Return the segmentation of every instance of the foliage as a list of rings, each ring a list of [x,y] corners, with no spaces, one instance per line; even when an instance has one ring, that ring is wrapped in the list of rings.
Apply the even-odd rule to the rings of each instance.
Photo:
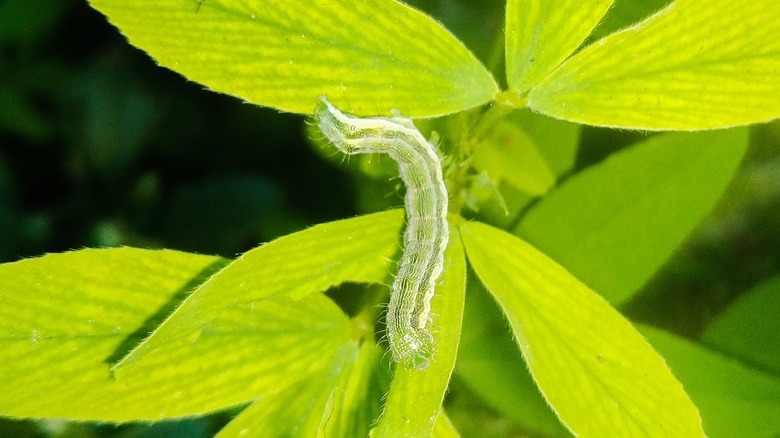
[[[624,316],[642,299],[641,291],[724,193],[749,145],[749,128],[656,135],[633,144],[588,168],[574,167],[579,138],[593,132],[569,122],[630,129],[695,131],[764,122],[780,116],[780,42],[780,10],[767,1],[678,0],[670,4],[616,2],[625,18],[610,18],[610,2],[509,0],[506,5],[505,86],[453,34],[428,15],[393,0],[327,2],[203,0],[92,0],[90,4],[160,64],[216,91],[279,110],[309,115],[322,94],[344,111],[360,116],[401,114],[419,119],[419,128],[439,133],[451,201],[451,240],[445,256],[445,270],[432,304],[438,353],[424,372],[390,365],[385,355],[380,309],[399,248],[403,211],[391,210],[317,225],[252,249],[234,260],[185,252],[124,247],[64,252],[0,265],[0,415],[21,418],[57,418],[116,423],[177,419],[222,411],[236,416],[217,436],[453,436],[464,415],[453,400],[453,423],[441,405],[455,369],[454,390],[473,393],[528,433],[541,435],[770,436],[780,431],[780,392],[775,324],[766,306],[777,294],[777,281],[770,281],[742,299],[705,329],[699,343],[644,325],[638,332]],[[255,180],[236,178],[182,194],[178,202],[190,207],[209,190],[252,217],[246,193],[270,192],[257,198],[275,206],[273,190]],[[119,132],[120,148],[97,155],[111,175],[116,153],[132,154],[145,133]],[[188,241],[183,230],[204,211],[184,208],[169,220],[175,240]],[[136,93],[120,94],[142,114],[154,117]],[[29,116],[21,129],[36,133],[42,129],[21,103],[16,110]],[[363,159],[361,168],[386,179],[385,166]],[[243,220],[200,225],[243,228]],[[234,246],[224,242],[213,251],[224,253]]]

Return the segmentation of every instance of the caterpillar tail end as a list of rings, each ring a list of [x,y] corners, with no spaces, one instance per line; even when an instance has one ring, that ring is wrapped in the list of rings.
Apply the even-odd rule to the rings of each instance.
[[[394,361],[408,368],[421,371],[425,369],[429,366],[435,351],[435,342],[432,335],[428,331],[422,330],[408,330],[408,331],[389,336],[390,347]]]

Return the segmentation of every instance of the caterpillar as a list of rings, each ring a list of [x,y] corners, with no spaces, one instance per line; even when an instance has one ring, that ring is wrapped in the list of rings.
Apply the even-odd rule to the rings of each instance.
[[[392,283],[386,318],[387,336],[394,361],[410,368],[421,370],[428,366],[435,352],[435,342],[428,326],[433,295],[436,282],[443,270],[444,254],[449,235],[446,217],[448,209],[448,197],[442,174],[441,163],[433,147],[414,126],[411,120],[399,117],[389,118],[362,118],[345,115],[323,97],[319,97],[314,118],[319,128],[326,138],[345,154],[386,153],[398,164],[400,176],[406,187],[405,202],[407,225],[404,236],[404,246],[397,273]]]

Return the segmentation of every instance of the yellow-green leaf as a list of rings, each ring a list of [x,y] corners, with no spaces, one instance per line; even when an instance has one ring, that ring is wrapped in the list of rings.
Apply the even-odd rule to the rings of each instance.
[[[522,132],[520,141],[529,140],[532,151],[525,152],[532,154],[540,154],[544,164],[536,162],[539,167],[532,169],[533,164],[526,161],[524,156],[518,157],[521,161],[503,162],[499,165],[499,170],[504,170],[507,177],[504,183],[499,186],[501,196],[498,197],[491,193],[491,202],[483,202],[479,207],[479,218],[486,222],[504,228],[516,223],[517,217],[533,199],[527,192],[521,192],[524,182],[530,178],[522,173],[538,174],[542,182],[547,178],[547,174],[552,172],[554,179],[569,171],[573,165],[577,154],[581,125],[575,124],[534,113],[527,109],[512,111],[502,123],[510,123]],[[513,184],[509,184],[509,179],[519,178]],[[511,139],[511,135],[505,138]]]
[[[431,313],[434,317],[432,330],[436,341],[436,352],[430,366],[422,371],[396,366],[388,397],[386,402],[384,415],[376,429],[372,430],[372,437],[430,437],[441,410],[441,405],[454,367],[461,329],[465,293],[466,265],[462,245],[457,228],[450,226],[450,242],[445,253],[444,272],[437,287],[431,305]]]
[[[469,277],[462,334],[456,365],[456,377],[464,383],[489,406],[515,422],[525,430],[544,437],[567,437],[571,435],[562,425],[540,393],[527,368],[517,364],[522,364],[523,359],[509,330],[501,310],[494,300],[476,278]]]
[[[158,63],[214,90],[239,97],[249,102],[301,114],[313,114],[316,100],[321,95],[346,112],[358,115],[390,115],[393,108],[408,117],[427,117],[447,114],[489,102],[497,92],[497,85],[491,75],[463,44],[433,19],[410,7],[394,0],[350,0],[328,1],[294,0],[162,0],[151,2],[143,0],[90,0],[91,5],[106,15],[134,45],[148,52]]]
[[[149,351],[142,360],[128,364],[116,373],[116,384],[132,386],[142,382],[148,386],[157,381],[157,387],[136,390],[133,395],[139,399],[160,397],[165,386],[159,382],[173,382],[175,386],[167,389],[187,399],[167,407],[166,416],[194,415],[212,411],[245,402],[282,389],[323,368],[329,361],[338,348],[350,339],[351,327],[347,318],[335,303],[322,294],[313,294],[298,300],[280,296],[252,302],[234,303],[222,309],[218,316],[202,322],[200,326],[185,337],[172,339],[161,348]]]
[[[439,414],[436,420],[432,434],[432,438],[459,438],[460,436],[443,409],[441,409]]]
[[[117,365],[117,375],[121,377],[126,368],[153,351],[188,342],[190,338],[197,337],[203,326],[231,307],[250,305],[277,296],[299,298],[311,293],[320,292],[344,282],[383,282],[389,275],[388,266],[398,249],[401,228],[403,221],[402,210],[394,210],[320,225],[280,238],[246,253],[195,290],[169,318],[148,338]]]
[[[319,294],[296,301],[286,298],[233,306],[212,321],[204,322],[198,335],[165,352],[171,360],[150,361],[145,371],[120,381],[112,379],[110,365],[151,330],[191,291],[227,263],[223,259],[177,252],[120,248],[55,254],[0,266],[0,392],[0,413],[5,416],[111,421],[153,420],[206,413],[282,389],[322,367],[350,335],[347,318],[333,302]]]
[[[607,11],[613,2],[606,0],[508,0],[506,17],[506,53],[507,81],[511,90],[520,94],[524,94],[548,74],[573,52],[596,26]]]
[[[534,142],[525,131],[510,120],[505,120],[498,123],[492,131],[484,138],[480,147],[473,155],[474,165],[478,170],[484,170],[493,181],[503,181],[528,194],[537,196],[546,193],[553,185],[555,181],[555,176]]]
[[[645,0],[638,2],[635,0],[615,0],[609,11],[590,35],[588,40],[593,41],[598,40],[608,35],[629,27],[638,23],[666,6],[674,0]]]
[[[331,414],[329,410],[334,393],[343,391],[358,355],[358,344],[354,341],[345,344],[336,352],[331,363],[322,370],[297,384],[288,387],[280,392],[258,400],[248,407],[217,434],[216,438],[265,437],[269,438],[284,437],[316,437],[328,421]]]
[[[388,364],[381,359],[387,355],[386,349],[372,342],[364,341],[361,346],[358,358],[352,369],[347,381],[333,392],[326,424],[320,430],[320,434],[323,438],[338,437],[350,438],[368,436],[370,428],[375,425],[380,415],[389,380],[389,373]]]
[[[725,127],[761,122],[780,117],[780,12],[774,0],[678,0],[643,22],[598,41],[572,57],[530,91],[527,102],[531,108],[555,117],[587,124],[615,127],[662,130],[692,130]]]
[[[577,436],[588,437],[617,436],[663,436],[704,437],[697,410],[663,361],[631,324],[599,296],[550,259],[513,235],[478,222],[462,225],[461,232],[469,261],[479,277],[504,310],[528,366],[538,386],[563,423]]]

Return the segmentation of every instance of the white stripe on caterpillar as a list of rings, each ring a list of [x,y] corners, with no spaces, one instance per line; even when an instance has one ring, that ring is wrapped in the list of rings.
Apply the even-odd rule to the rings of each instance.
[[[448,197],[442,174],[440,161],[433,147],[414,126],[411,120],[400,118],[361,118],[346,116],[322,97],[318,101],[315,119],[321,131],[344,154],[377,153],[386,153],[398,164],[400,175],[406,186],[405,204],[407,219],[407,226],[404,237],[404,247],[398,271],[392,285],[386,320],[388,339],[394,360],[407,367],[421,370],[427,367],[434,353],[435,347],[433,336],[427,327],[435,284],[443,269],[444,254],[449,234],[446,218],[448,207]]]

